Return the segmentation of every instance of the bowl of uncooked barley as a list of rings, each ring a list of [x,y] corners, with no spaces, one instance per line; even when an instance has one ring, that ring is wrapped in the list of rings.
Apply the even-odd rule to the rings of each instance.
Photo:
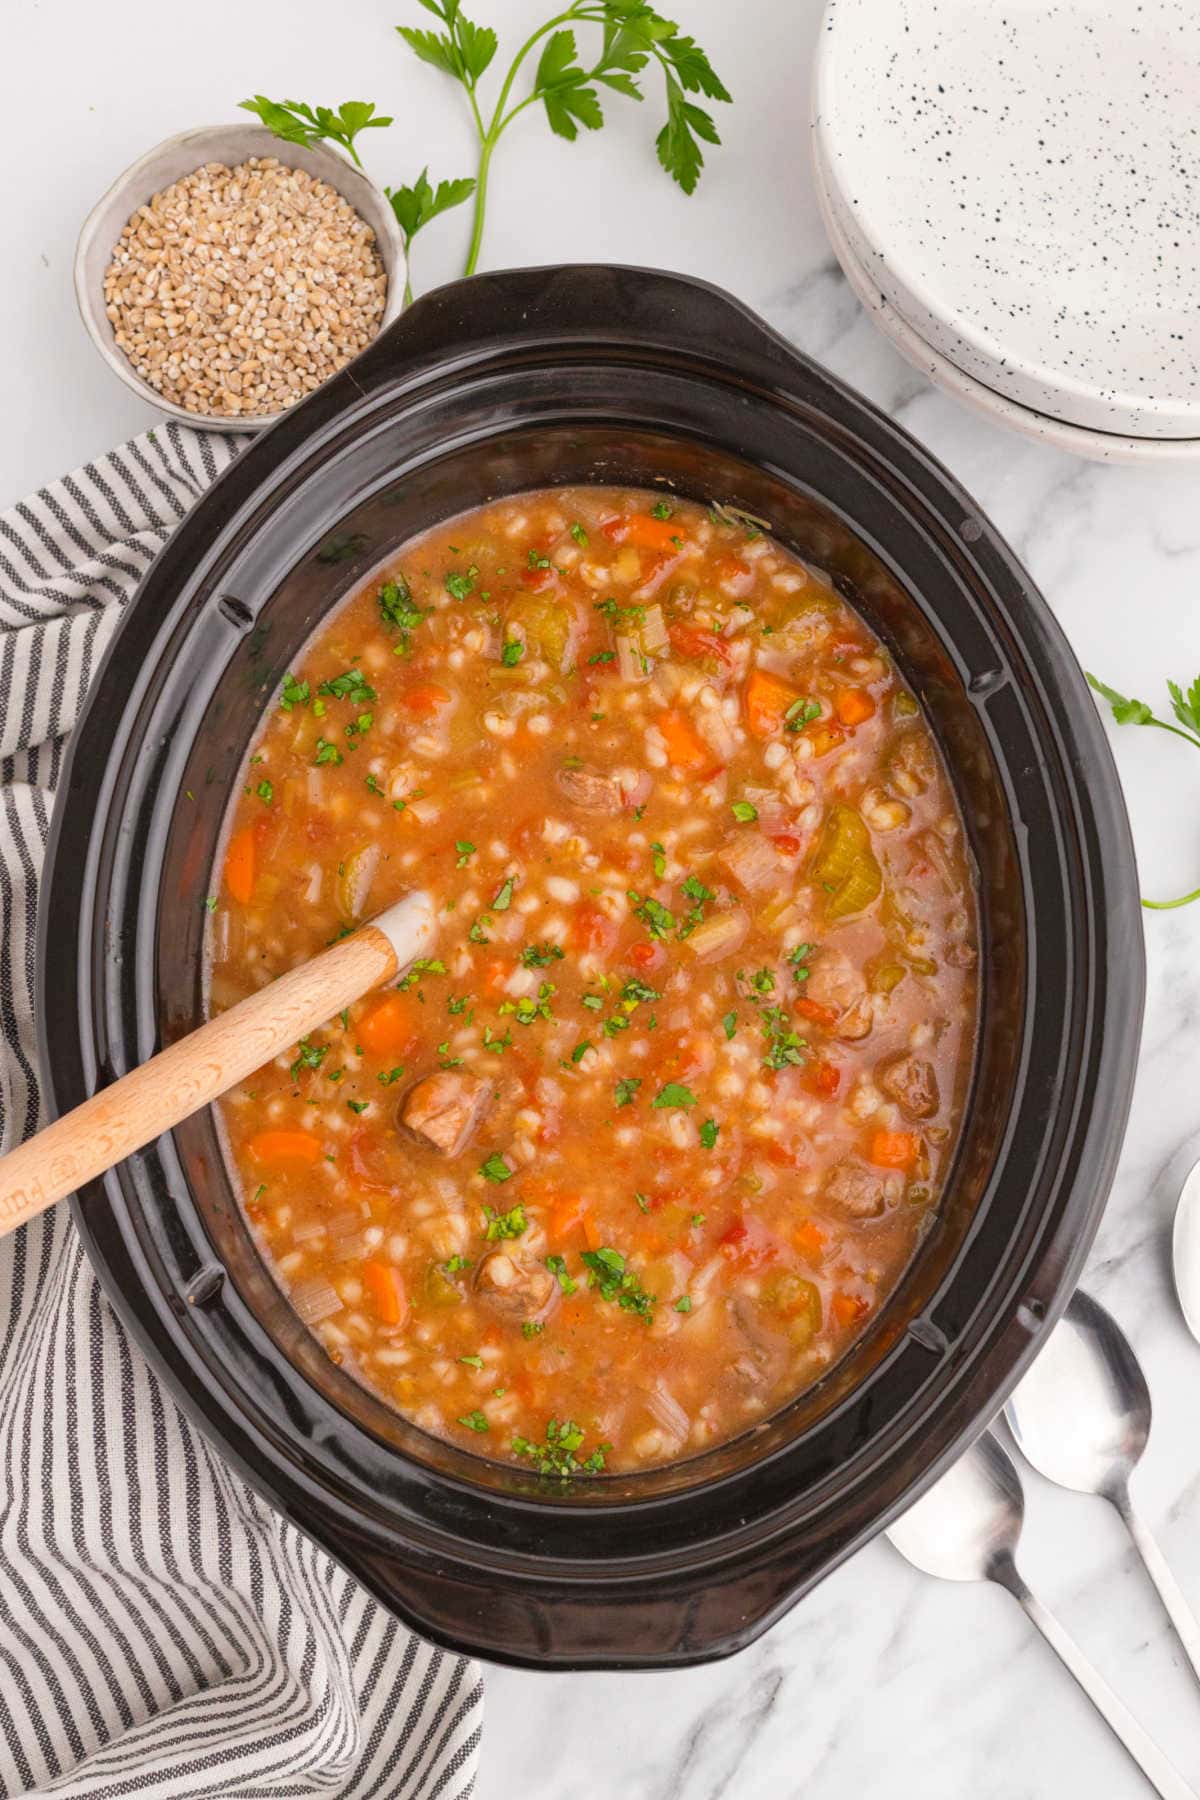
[[[400,311],[407,272],[402,239],[388,200],[361,172],[332,150],[281,142],[260,125],[232,124],[194,130],[165,141],[126,170],[93,209],[81,229],[75,260],[75,290],[84,325],[112,371],[149,403],[184,422],[219,430],[252,430],[266,425],[344,366]]]

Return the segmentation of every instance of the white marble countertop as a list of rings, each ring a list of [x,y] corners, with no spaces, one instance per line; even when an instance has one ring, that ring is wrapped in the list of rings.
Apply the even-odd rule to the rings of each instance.
[[[585,258],[664,264],[720,281],[909,428],[965,483],[1024,558],[1088,668],[1157,703],[1168,673],[1186,682],[1200,666],[1200,518],[1195,474],[1095,467],[1003,434],[932,389],[879,336],[848,292],[821,234],[806,158],[807,92],[820,0],[679,0],[678,9],[736,94],[698,196],[686,202],[657,170],[651,147],[657,99],[582,143],[562,145],[530,118],[497,155],[486,267]],[[1138,1800],[1149,1791],[1009,1598],[994,1589],[940,1585],[916,1575],[882,1542],[867,1547],[752,1648],[725,1664],[663,1676],[490,1674],[480,1800],[683,1800],[907,1800],[1044,1800],[1062,1794]],[[314,0],[290,0],[286,9],[212,0],[200,11],[127,0],[115,9],[15,0],[4,25],[9,68],[26,73],[7,92],[7,140],[38,179],[9,208],[0,299],[0,506],[153,420],[94,354],[76,318],[70,278],[74,233],[101,189],[144,148],[182,127],[228,118],[243,94],[264,88],[318,100],[370,97],[403,121],[367,143],[368,170],[384,182],[467,172],[469,136],[452,91],[390,39],[394,19],[419,18],[407,0],[329,10]],[[1125,1154],[1086,1280],[1132,1336],[1153,1388],[1157,1420],[1139,1480],[1141,1502],[1186,1589],[1200,1608],[1200,1348],[1187,1336],[1172,1297],[1167,1258],[1169,1218],[1182,1174],[1200,1151],[1200,1108],[1191,1056],[1200,1060],[1200,908],[1146,918],[1149,988],[1141,1069]],[[1200,1783],[1200,1694],[1112,1514],[1101,1502],[1063,1495],[1026,1470],[1029,1510],[1023,1558],[1026,1574],[1188,1776]],[[1147,893],[1165,896],[1200,884],[1200,760],[1167,734],[1125,730],[1117,743]],[[417,291],[458,272],[466,215],[433,227],[416,248]],[[549,10],[528,0],[479,0],[478,10],[510,37]],[[54,124],[43,124],[49,71],[53,71]]]

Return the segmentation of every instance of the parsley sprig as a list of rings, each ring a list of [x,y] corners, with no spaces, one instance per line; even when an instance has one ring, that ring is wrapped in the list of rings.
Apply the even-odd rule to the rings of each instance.
[[[1140,699],[1126,697],[1088,672],[1086,677],[1090,686],[1107,701],[1116,723],[1156,727],[1179,737],[1200,749],[1200,675],[1193,681],[1185,692],[1174,680],[1166,683],[1176,724],[1157,716],[1149,705]],[[1142,900],[1142,907],[1151,910],[1172,910],[1189,904],[1200,898],[1200,887],[1190,892],[1167,901]]]
[[[480,100],[479,85],[500,49],[496,32],[465,17],[459,0],[417,0],[439,28],[402,25],[395,28],[416,57],[462,85],[479,143],[476,175],[431,183],[426,167],[412,185],[386,190],[407,250],[416,234],[432,219],[474,197],[474,216],[464,275],[476,271],[483,239],[492,156],[508,127],[530,107],[540,107],[552,132],[569,141],[605,125],[600,90],[641,101],[645,76],[657,66],[664,80],[666,119],[655,141],[660,165],[688,195],[694,191],[705,163],[702,146],[721,143],[713,117],[697,99],[727,103],[731,97],[702,48],[645,0],[573,0],[528,36],[511,61],[490,108]],[[323,139],[336,144],[359,164],[354,140],[362,130],[392,122],[376,116],[373,104],[353,100],[336,109],[292,101],[276,102],[261,94],[240,103],[285,141],[308,144]],[[598,27],[600,41],[582,55],[577,29]],[[517,86],[535,51],[539,57],[525,91],[517,98]]]

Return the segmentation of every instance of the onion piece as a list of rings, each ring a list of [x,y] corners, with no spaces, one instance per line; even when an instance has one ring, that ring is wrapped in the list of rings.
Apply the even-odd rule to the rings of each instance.
[[[316,1277],[293,1289],[289,1297],[291,1305],[304,1324],[313,1325],[342,1310],[342,1300],[326,1277]]]
[[[635,637],[619,633],[615,638],[618,662],[618,671],[621,679],[628,681],[643,681],[649,672],[646,666],[646,659]]]
[[[746,833],[735,837],[720,851],[718,859],[724,869],[742,888],[751,893],[779,883],[783,872],[779,856],[772,845],[760,834]]]
[[[642,649],[648,655],[654,655],[669,648],[669,636],[661,605],[656,603],[646,607],[644,621],[640,633]]]
[[[686,1436],[691,1425],[688,1416],[674,1396],[661,1380],[657,1380],[652,1388],[644,1391],[647,1409],[663,1429],[681,1442]]]

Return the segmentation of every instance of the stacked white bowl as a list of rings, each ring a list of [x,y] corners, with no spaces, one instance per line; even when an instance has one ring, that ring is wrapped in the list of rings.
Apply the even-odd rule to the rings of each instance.
[[[1200,461],[1200,6],[1188,0],[830,0],[820,37],[815,74],[812,144],[818,195],[833,248],[859,298],[909,361],[970,405],[1017,430],[1092,458],[1125,461]]]

